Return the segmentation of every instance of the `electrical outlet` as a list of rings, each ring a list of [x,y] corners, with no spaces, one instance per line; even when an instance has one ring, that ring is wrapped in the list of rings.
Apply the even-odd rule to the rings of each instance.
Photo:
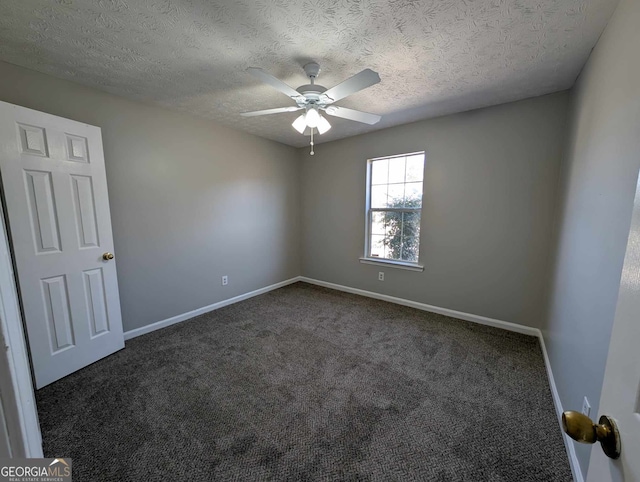
[[[588,418],[590,415],[590,413],[591,407],[588,400],[586,396],[585,396],[583,400],[582,408],[581,413],[587,416]]]
[[[380,281],[384,281],[384,272],[379,272],[378,275],[378,280]]]
[[[226,275],[224,276],[222,276],[222,285],[224,286],[228,285],[228,276]]]

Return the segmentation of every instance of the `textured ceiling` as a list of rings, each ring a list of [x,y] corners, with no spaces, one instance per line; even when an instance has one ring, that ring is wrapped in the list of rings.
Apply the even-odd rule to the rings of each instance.
[[[297,1],[273,0],[6,0],[0,1],[0,59],[137,100],[152,102],[212,119],[232,127],[295,146],[307,145],[309,141],[290,126],[297,113],[251,118],[240,117],[239,112],[293,105],[286,96],[261,84],[244,69],[253,66],[263,68],[295,88],[307,82],[301,66],[313,59],[323,67],[317,82],[328,88],[367,67],[379,72],[382,82],[335,104],[383,115],[381,123],[371,126],[330,117],[333,129],[316,139],[318,143],[426,118],[563,90],[571,87],[617,4],[617,0],[308,0]]]

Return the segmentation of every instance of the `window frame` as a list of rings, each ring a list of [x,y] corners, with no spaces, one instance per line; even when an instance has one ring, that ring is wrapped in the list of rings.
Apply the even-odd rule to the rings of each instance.
[[[418,250],[418,261],[415,262],[375,257],[371,256],[371,229],[373,212],[420,212],[420,223],[422,223],[422,207],[418,208],[371,208],[371,202],[372,180],[372,164],[377,161],[402,157],[406,157],[416,155],[423,155],[423,160],[422,197],[424,200],[424,171],[426,167],[426,151],[416,151],[407,153],[371,158],[367,160],[366,169],[365,217],[365,236],[364,255],[358,259],[362,264],[385,265],[391,267],[413,271],[424,271],[424,266],[420,262],[421,249]]]

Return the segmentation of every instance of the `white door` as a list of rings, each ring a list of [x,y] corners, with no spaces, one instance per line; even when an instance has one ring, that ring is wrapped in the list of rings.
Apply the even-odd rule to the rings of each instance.
[[[606,367],[602,394],[599,407],[600,413],[610,416],[616,421],[621,438],[621,457],[616,461],[605,456],[599,444],[593,445],[587,477],[587,482],[633,482],[640,481],[640,178],[634,202],[632,222],[624,263],[619,294]]]
[[[36,385],[40,388],[106,356],[124,347],[124,342],[117,283],[115,261],[103,259],[103,254],[113,252],[113,245],[101,133],[99,128],[6,103],[0,101],[0,170],[23,310]]]

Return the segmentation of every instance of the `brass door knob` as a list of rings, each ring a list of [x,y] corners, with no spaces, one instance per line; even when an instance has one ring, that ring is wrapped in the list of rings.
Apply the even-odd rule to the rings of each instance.
[[[591,419],[582,413],[574,411],[565,411],[562,415],[562,422],[563,430],[575,441],[582,443],[592,444],[599,441],[604,452],[607,456],[613,459],[619,458],[621,450],[620,435],[614,420],[606,415],[601,416],[598,424],[593,423]]]
[[[102,255],[103,260],[108,261],[113,259],[114,257],[113,253],[107,252]]]

